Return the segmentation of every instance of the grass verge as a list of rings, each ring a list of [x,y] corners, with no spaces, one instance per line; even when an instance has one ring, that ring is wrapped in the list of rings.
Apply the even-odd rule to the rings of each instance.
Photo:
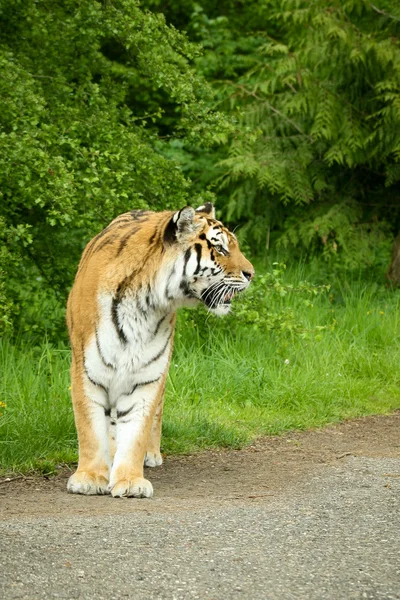
[[[224,321],[206,317],[203,311],[181,315],[178,321],[175,350],[169,374],[163,432],[163,452],[168,453],[185,453],[211,447],[241,447],[256,437],[265,434],[278,434],[286,430],[311,428],[361,415],[387,413],[400,408],[400,326],[399,321],[400,293],[360,282],[336,283],[333,292],[318,296],[311,304],[294,293],[268,299],[275,314],[289,307],[299,325],[298,331],[268,330],[261,321],[254,326],[237,322],[235,315]],[[69,389],[69,349],[45,342],[39,347],[20,342],[16,346],[4,339],[0,344],[0,368],[2,375],[0,383],[0,463],[2,472],[38,470],[49,474],[59,465],[77,461],[77,445]],[[299,275],[287,275],[295,279]]]

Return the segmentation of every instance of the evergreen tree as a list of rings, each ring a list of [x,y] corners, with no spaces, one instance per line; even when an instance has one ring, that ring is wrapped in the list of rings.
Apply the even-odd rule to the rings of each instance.
[[[228,148],[208,153],[192,147],[180,148],[181,161],[199,187],[210,185],[219,193],[225,219],[241,223],[254,249],[269,247],[273,241],[285,246],[323,255],[333,262],[351,267],[387,260],[390,240],[400,227],[399,181],[400,177],[400,6],[388,0],[372,3],[365,0],[276,0],[212,3],[204,0],[188,9],[188,1],[170,4],[166,17],[185,27],[193,40],[201,41],[206,52],[196,60],[197,69],[212,83],[216,93],[218,108],[222,108],[236,120],[236,127]],[[177,4],[183,6],[186,22],[178,18]]]

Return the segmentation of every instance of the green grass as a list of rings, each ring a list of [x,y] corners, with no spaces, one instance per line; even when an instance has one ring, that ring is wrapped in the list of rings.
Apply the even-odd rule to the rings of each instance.
[[[0,344],[0,370],[2,374],[0,382],[0,401],[6,405],[0,412],[0,466],[3,471],[14,470],[38,470],[44,472],[51,472],[57,463],[76,461],[76,437],[69,393],[69,349],[56,349],[46,341],[41,347],[32,347],[19,343],[17,347],[4,340]]]
[[[227,320],[205,318],[204,311],[181,315],[178,321],[175,350],[169,374],[163,432],[163,451],[167,453],[184,453],[210,447],[241,447],[259,435],[280,433],[286,430],[311,428],[361,415],[387,413],[400,408],[400,325],[399,320],[400,292],[360,282],[336,283],[332,292],[316,297],[312,306],[307,306],[302,298],[291,292],[285,298],[269,297],[272,312],[291,307],[302,333],[272,331],[236,322],[234,315]],[[67,348],[57,348],[46,342],[39,347],[3,341],[0,345],[0,401],[6,404],[0,411],[0,464],[4,472],[35,470],[51,473],[57,464],[77,461],[76,438],[69,395],[69,352]],[[293,281],[301,277],[298,270],[286,276]]]

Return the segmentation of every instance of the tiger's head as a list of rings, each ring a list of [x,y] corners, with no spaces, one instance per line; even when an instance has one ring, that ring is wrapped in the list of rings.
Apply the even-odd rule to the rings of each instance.
[[[175,268],[180,274],[179,288],[185,304],[190,304],[194,301],[202,301],[213,314],[222,315],[226,314],[230,311],[232,298],[239,292],[247,288],[254,275],[254,268],[241,252],[235,235],[226,228],[220,221],[216,220],[214,208],[210,202],[196,209],[186,207],[175,213],[168,223],[164,233],[164,244],[175,252]]]

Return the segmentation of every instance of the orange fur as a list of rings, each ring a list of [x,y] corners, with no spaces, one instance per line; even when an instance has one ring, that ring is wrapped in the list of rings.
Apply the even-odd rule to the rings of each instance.
[[[246,287],[253,274],[253,267],[241,253],[235,236],[211,216],[210,204],[195,212],[190,207],[177,212],[134,211],[119,216],[89,243],[84,251],[68,302],[67,319],[72,349],[72,397],[79,444],[79,462],[77,471],[70,479],[68,486],[70,492],[89,494],[110,492],[116,496],[152,496],[152,486],[143,476],[143,463],[153,466],[161,463],[160,444],[164,389],[172,352],[176,308],[202,299],[213,310],[227,312],[232,295]],[[111,410],[117,413],[117,435],[115,456],[106,430]]]

